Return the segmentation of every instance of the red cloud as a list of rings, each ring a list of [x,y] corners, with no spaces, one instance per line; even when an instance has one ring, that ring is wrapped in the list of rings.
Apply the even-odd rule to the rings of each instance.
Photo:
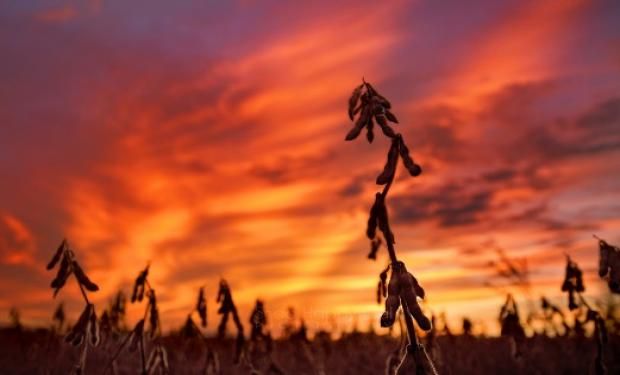
[[[24,224],[15,217],[6,213],[0,213],[0,262],[12,265],[32,265],[34,262],[33,256],[35,249],[35,240],[32,234]]]

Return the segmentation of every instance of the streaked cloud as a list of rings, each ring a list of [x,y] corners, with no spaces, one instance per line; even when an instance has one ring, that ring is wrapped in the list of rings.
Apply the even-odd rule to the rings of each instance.
[[[617,51],[610,47],[620,36],[603,13],[618,13],[617,7],[580,1],[556,3],[474,2],[466,12],[456,3],[391,2],[380,6],[370,2],[317,3],[152,3],[146,15],[140,5],[110,1],[89,6],[64,19],[59,9],[73,9],[69,4],[54,8],[12,5],[0,18],[0,32],[18,24],[25,30],[20,36],[0,37],[0,47],[9,52],[0,67],[6,85],[0,96],[0,173],[12,183],[0,185],[0,238],[4,289],[0,288],[0,309],[23,306],[25,318],[44,322],[53,307],[43,267],[55,245],[66,235],[94,280],[103,288],[94,300],[102,304],[119,288],[127,288],[148,261],[167,327],[179,325],[201,284],[213,295],[218,278],[227,277],[244,314],[256,298],[263,298],[274,315],[290,306],[313,306],[315,317],[349,313],[377,314],[382,308],[373,304],[376,278],[385,260],[384,253],[376,264],[365,259],[368,245],[363,235],[367,212],[375,190],[373,182],[384,161],[387,141],[346,143],[346,99],[357,82],[364,76],[394,102],[401,130],[426,173],[416,180],[400,175],[389,201],[400,253],[429,292],[427,308],[456,315],[492,310],[502,297],[485,283],[495,271],[485,266],[500,246],[510,257],[527,258],[534,292],[556,295],[566,251],[587,268],[596,263],[592,231],[617,243],[618,155],[620,148]],[[71,303],[80,296],[68,290],[60,295]],[[40,23],[68,21],[62,28]]]

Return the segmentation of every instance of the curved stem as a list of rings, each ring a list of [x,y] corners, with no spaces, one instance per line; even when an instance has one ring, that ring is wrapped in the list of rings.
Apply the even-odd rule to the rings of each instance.
[[[90,302],[82,284],[76,279],[76,280],[78,284],[82,295],[84,299],[87,304],[90,304]]]
[[[401,303],[402,307],[409,340],[409,344],[415,349],[417,350],[418,343],[417,334],[416,336],[415,328],[412,317],[408,310],[407,304],[405,300],[401,298]]]
[[[412,347],[417,349],[418,341],[412,317],[408,309],[407,304],[405,300],[401,298],[401,304],[403,312],[406,325],[409,343]],[[394,244],[387,240],[387,248],[391,262],[395,266],[398,260],[394,246]],[[385,186],[381,194],[383,195],[384,203],[387,199],[387,194],[389,190],[392,185],[396,173],[394,173],[388,182]]]
[[[387,210],[387,195],[393,183],[395,176],[395,172],[384,187],[382,193],[381,193],[383,197],[384,203]],[[389,241],[390,240],[386,241],[389,255],[392,264],[395,265],[398,261],[394,247],[394,244]],[[395,170],[397,170],[398,164],[398,160],[397,158],[396,163]]]
[[[144,337],[141,337],[140,340],[139,344],[140,350],[141,359],[142,369],[142,374],[145,375],[147,374],[146,367],[146,360],[144,344]]]
[[[131,337],[133,333],[129,333],[122,342],[117,351],[112,357],[104,370],[104,374],[106,374],[108,370],[112,367],[114,362],[118,357],[125,346]]]

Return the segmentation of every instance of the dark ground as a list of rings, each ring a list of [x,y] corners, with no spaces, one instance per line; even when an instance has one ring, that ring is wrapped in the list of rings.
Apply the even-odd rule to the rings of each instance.
[[[596,343],[590,338],[553,338],[542,336],[528,338],[521,347],[522,356],[513,357],[515,343],[509,338],[481,338],[462,336],[439,336],[432,347],[428,349],[435,361],[440,374],[594,374],[594,359],[596,352]],[[347,335],[338,340],[316,339],[308,343],[298,340],[277,340],[273,342],[272,358],[285,374],[385,374],[386,359],[399,347],[399,339],[379,335],[358,333]],[[46,330],[31,331],[27,330],[1,329],[0,334],[0,374],[69,374],[80,353],[79,349],[63,342],[62,338]],[[168,336],[160,339],[168,352],[171,374],[204,374],[207,344],[218,353],[223,374],[249,374],[250,370],[244,365],[233,366],[234,339],[221,342],[212,339],[186,339],[176,336]],[[118,341],[109,336],[98,348],[90,348],[85,374],[102,374],[109,357],[117,350]],[[609,374],[620,374],[620,337],[611,335],[605,349],[605,361]],[[138,353],[130,353],[125,350],[119,357],[118,374],[140,374],[140,357]],[[254,354],[255,367],[267,367],[268,357],[262,354]]]

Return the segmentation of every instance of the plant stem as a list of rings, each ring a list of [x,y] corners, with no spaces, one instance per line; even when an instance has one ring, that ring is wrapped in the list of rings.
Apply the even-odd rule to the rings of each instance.
[[[390,260],[393,266],[395,266],[398,261],[395,250],[394,245],[390,242],[392,241],[386,241],[387,245],[388,252],[389,254]]]
[[[84,299],[87,304],[90,304],[90,302],[84,289],[84,288],[80,282],[76,280],[78,284],[82,295]]]
[[[87,333],[85,336],[81,355],[80,362],[80,367],[82,371],[82,373],[85,373],[85,367],[87,355],[88,345],[89,345],[88,341],[90,340],[90,335],[87,331]]]
[[[406,301],[402,297],[400,300],[405,321],[409,340],[409,344],[415,348],[418,344],[417,336],[416,336],[414,324],[410,313],[409,312]],[[398,262],[393,244],[388,242],[387,246],[391,261],[394,266]]]
[[[117,351],[112,357],[110,361],[106,367],[104,371],[104,374],[106,374],[109,368],[113,367],[114,362],[118,357],[125,346],[133,334],[131,332],[130,334],[126,336],[117,350]]]
[[[406,325],[409,342],[413,349],[417,349],[418,341],[412,317],[408,309],[406,301],[402,297],[400,300]],[[388,240],[387,242],[387,248],[392,265],[396,266],[398,260],[394,246],[392,242]],[[383,195],[384,203],[387,208],[387,195],[395,177],[396,173],[394,173],[388,182],[385,186],[381,194]],[[394,169],[398,171],[398,163]]]
[[[145,375],[147,374],[146,367],[146,362],[144,346],[144,337],[141,337],[140,340],[140,350],[141,356],[142,370],[142,374]]]

